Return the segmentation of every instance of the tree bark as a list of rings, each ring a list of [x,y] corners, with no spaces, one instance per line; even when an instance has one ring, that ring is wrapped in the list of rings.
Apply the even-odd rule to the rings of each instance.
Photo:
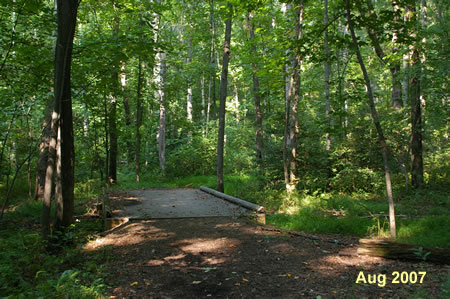
[[[216,72],[217,66],[215,62],[216,61],[215,56],[215,28],[214,5],[214,0],[209,0],[210,8],[210,16],[211,38],[211,45],[210,60],[210,64],[213,68],[210,75],[209,90],[208,105],[207,120],[208,124],[211,114],[214,121],[216,118],[216,78]]]
[[[201,113],[202,133],[203,137],[205,134],[205,128],[207,123],[206,120],[206,110],[205,91],[205,81],[203,73],[200,81],[201,89],[201,107],[202,105]]]
[[[419,47],[420,47],[418,38],[416,32],[412,32],[410,35],[414,38],[414,44],[410,46],[411,52],[411,58],[410,67],[412,71],[412,76],[410,80],[408,94],[411,107],[411,157],[411,185],[415,188],[422,188],[424,184],[423,155],[423,142],[422,133],[423,135],[422,120],[421,89],[422,65],[420,59]],[[408,9],[410,17],[410,21],[415,25],[418,21],[416,16],[415,1],[411,1],[408,5]],[[422,13],[425,13],[426,3],[422,2]],[[423,26],[425,18],[423,17],[421,26]]]
[[[117,184],[117,156],[118,152],[117,133],[117,128],[116,124],[117,118],[117,99],[115,95],[110,95],[110,99],[109,104],[110,104],[109,117],[108,119],[109,123],[109,147],[110,145],[109,152],[109,167],[108,180],[109,184]],[[118,79],[117,74],[113,72],[113,80]]]
[[[126,66],[123,62],[121,69],[120,79],[121,83],[121,87],[125,117],[125,124],[127,132],[129,132],[131,125],[131,111],[130,107],[129,100],[126,94],[127,82],[127,75],[125,71]],[[133,159],[132,149],[132,145],[128,136],[126,133],[127,161],[130,165]]]
[[[325,27],[324,34],[324,56],[325,54],[324,69],[325,105],[326,132],[325,135],[325,144],[327,155],[327,172],[329,179],[332,175],[330,156],[331,144],[330,131],[331,127],[330,112],[331,107],[330,102],[330,86],[329,82],[330,72],[330,66],[329,62],[330,56],[330,52],[328,44],[328,0],[324,0],[324,15],[323,22]]]
[[[158,148],[160,168],[164,176],[166,170],[165,151],[166,127],[166,109],[165,88],[165,84],[166,64],[165,60],[166,56],[166,53],[159,53],[159,80],[158,84],[159,84],[158,88],[160,103],[159,126],[158,135],[157,133]]]
[[[408,94],[410,98],[411,108],[411,127],[412,131],[411,136],[411,185],[416,188],[420,188],[424,185],[423,166],[423,156],[422,133],[422,118],[420,92],[420,61],[418,49],[415,46],[411,58],[411,67],[414,71],[414,74],[410,81],[410,88]]]
[[[253,91],[254,103],[256,118],[256,158],[257,162],[261,169],[263,168],[264,154],[264,149],[263,126],[263,115],[261,107],[261,96],[259,84],[259,79],[257,74],[258,70],[258,64],[253,61],[252,64],[253,71],[252,69]],[[250,40],[252,52],[255,56],[257,51],[255,37],[252,20],[253,14],[251,13],[247,18],[248,28],[250,36]]]
[[[58,17],[65,33],[63,38],[67,38],[67,44],[63,47],[65,51],[64,64],[61,69],[65,72],[63,82],[58,83],[58,71],[55,72],[55,94],[60,87],[63,91],[62,97],[55,96],[56,100],[61,100],[61,116],[60,120],[61,140],[60,144],[61,148],[61,167],[64,171],[61,172],[62,206],[57,203],[57,216],[55,226],[58,230],[59,227],[64,228],[70,225],[73,221],[74,195],[74,170],[75,156],[74,145],[73,124],[72,109],[71,86],[71,80],[70,76],[71,72],[72,50],[77,18],[77,9],[79,4],[79,0],[70,0],[68,1],[58,0]],[[64,12],[60,16],[59,9],[63,5]]]
[[[141,57],[138,60],[138,80],[137,84],[136,107],[136,134],[135,138],[136,138],[135,161],[135,166],[136,182],[140,182],[140,169],[141,141],[141,137],[140,130],[142,122],[141,92],[142,82],[142,68]]]
[[[224,192],[223,168],[224,150],[225,117],[225,111],[227,91],[227,86],[228,66],[230,58],[230,45],[231,39],[232,17],[232,13],[233,8],[231,3],[228,3],[227,6],[228,10],[228,14],[226,20],[225,37],[224,46],[224,50],[222,64],[222,71],[220,89],[220,96],[219,119],[218,141],[217,150],[217,190],[220,192]]]
[[[300,75],[303,56],[297,49],[296,54],[291,63],[292,67],[291,71],[288,95],[290,101],[288,120],[288,127],[289,125],[288,134],[287,152],[289,167],[289,184],[286,184],[286,191],[290,193],[295,190],[298,183],[298,179],[296,174],[297,170],[297,140],[299,132],[298,109],[301,93],[300,89],[301,81]],[[301,0],[296,11],[297,22],[296,31],[296,40],[299,41],[302,39],[303,13],[303,0]]]
[[[60,131],[60,141],[58,145],[60,153],[60,158],[57,163],[65,172],[60,172],[61,190],[54,195],[58,200],[56,208],[57,217],[55,227],[57,229],[66,227],[72,223],[73,213],[74,189],[74,147],[72,113],[71,86],[71,68],[73,41],[76,27],[77,13],[79,2],[78,0],[57,0],[57,36],[55,56],[54,85],[55,99],[55,106],[52,115],[52,136],[49,148],[49,161],[47,169],[44,193],[44,202],[42,218],[42,232],[44,239],[49,235],[51,195],[53,172],[57,150],[57,136],[58,128]]]
[[[43,200],[46,173],[48,158],[49,147],[51,136],[51,130],[52,112],[54,108],[54,98],[51,98],[47,103],[44,120],[42,126],[42,135],[41,139],[39,157],[38,157],[35,182],[35,186],[34,199],[38,201]]]
[[[186,104],[187,112],[187,120],[189,124],[192,124],[193,120],[193,104],[192,99],[193,101],[192,88],[192,78],[189,77],[187,81],[188,85],[187,92],[187,100]],[[186,63],[188,67],[189,68],[192,61],[192,50],[193,52],[192,45],[192,39],[190,36],[187,41],[188,52],[188,56],[186,62]],[[193,130],[189,129],[188,134],[189,137],[192,137],[192,131]],[[191,34],[190,31],[189,34]]]
[[[117,137],[118,139],[117,122],[117,102],[119,78],[119,70],[117,66],[113,66],[112,73],[112,92],[110,96],[109,124],[109,143],[110,147],[109,152],[109,169],[108,180],[109,184],[117,184],[117,166],[118,144]],[[119,25],[120,19],[116,16],[114,18],[114,22],[113,35],[117,38],[119,31]]]
[[[377,131],[382,152],[385,172],[386,190],[388,199],[389,207],[390,230],[392,238],[396,238],[396,227],[394,205],[391,182],[390,173],[390,168],[388,158],[388,150],[386,142],[378,116],[375,104],[370,81],[363,59],[360,52],[359,47],[353,26],[353,22],[351,16],[351,11],[350,0],[346,0],[346,11],[348,24],[350,31],[356,54],[361,69],[363,74],[366,85],[370,108],[372,117]]]
[[[445,248],[425,248],[418,246],[393,242],[391,240],[375,239],[360,239],[359,241],[360,245],[357,250],[358,255],[364,255],[380,257],[388,259],[394,259],[421,262],[425,261],[437,264],[450,264],[450,250]]]
[[[289,78],[289,74],[290,70],[287,61],[283,67],[285,86],[284,85],[285,109],[284,125],[283,146],[283,167],[286,190],[288,190],[288,186],[290,185],[289,170],[289,159],[288,150],[290,142],[289,137],[289,124],[290,106],[291,106],[289,93],[290,87]],[[292,4],[283,4],[283,10],[285,15],[290,9]],[[286,56],[289,57],[289,48],[286,52]]]

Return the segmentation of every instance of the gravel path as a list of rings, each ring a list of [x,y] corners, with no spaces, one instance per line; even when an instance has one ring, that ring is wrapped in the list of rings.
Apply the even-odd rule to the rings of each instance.
[[[118,195],[110,197],[112,200],[119,199],[123,204],[114,210],[114,215],[122,217],[145,219],[177,218],[198,217],[227,216],[239,216],[250,212],[249,210],[199,190],[195,189],[147,189],[143,190],[135,190],[122,192]]]

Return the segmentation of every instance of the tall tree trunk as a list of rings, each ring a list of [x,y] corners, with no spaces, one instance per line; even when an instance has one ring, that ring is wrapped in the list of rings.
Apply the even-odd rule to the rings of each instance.
[[[157,56],[159,56],[159,69],[158,90],[160,103],[159,126],[157,137],[158,144],[158,148],[160,167],[162,173],[165,174],[166,169],[165,153],[166,126],[166,109],[165,88],[166,61],[165,63],[166,53],[161,53]]]
[[[215,120],[216,118],[216,79],[216,72],[217,66],[215,56],[215,27],[214,4],[214,0],[209,0],[210,10],[210,17],[211,37],[210,62],[210,66],[213,66],[213,70],[211,72],[210,77],[209,88],[208,109],[207,118],[207,122],[209,122],[210,116],[212,113],[212,119]]]
[[[401,109],[403,105],[402,94],[402,82],[400,78],[401,62],[398,58],[394,58],[391,62],[390,70],[391,74],[392,82],[392,91],[391,98],[392,104],[395,109]],[[399,39],[399,32],[398,28],[402,25],[402,21],[400,17],[401,14],[399,5],[397,0],[392,0],[392,4],[394,11],[394,20],[395,26],[394,26],[392,42],[393,45],[392,56],[396,57],[399,50],[398,37]]]
[[[417,33],[413,30],[410,34],[414,40],[413,44],[410,47],[411,52],[410,57],[410,66],[412,73],[409,83],[409,89],[408,94],[411,107],[411,130],[412,128],[411,137],[411,185],[416,188],[420,188],[424,185],[423,166],[423,156],[422,133],[421,81],[420,83],[421,73],[421,68],[419,48],[419,43]],[[415,1],[410,0],[408,4],[408,11],[410,16],[410,20],[413,24],[417,24]]]
[[[351,11],[350,0],[346,0],[346,11],[348,23],[357,58],[365,80],[367,92],[369,99],[369,104],[373,120],[378,134],[379,142],[381,147],[385,171],[386,191],[388,199],[389,207],[390,231],[392,237],[396,239],[396,230],[395,213],[390,174],[390,168],[388,158],[388,150],[386,142],[378,116],[375,104],[370,81],[363,59],[360,52],[359,47],[353,26],[353,22],[351,16]]]
[[[261,170],[263,168],[264,154],[264,149],[263,126],[263,115],[261,107],[261,96],[259,84],[259,78],[257,74],[258,70],[258,66],[257,62],[253,61],[252,64],[253,93],[256,118],[256,159]],[[250,36],[250,40],[252,52],[255,56],[257,52],[254,30],[254,24],[252,23],[253,13],[251,13],[247,18],[248,28]]]
[[[117,184],[117,164],[118,146],[117,115],[117,102],[119,78],[119,71],[118,66],[113,66],[112,73],[112,92],[110,96],[109,124],[109,139],[110,143],[109,156],[109,171],[108,178],[109,184]],[[120,19],[116,16],[114,19],[114,27],[113,32],[114,38],[117,38],[119,31],[119,27]]]
[[[140,182],[140,172],[141,140],[141,136],[140,132],[142,121],[142,105],[141,100],[142,78],[142,65],[141,56],[139,56],[138,61],[138,76],[137,81],[136,104],[136,134],[135,139],[136,137],[135,162],[135,166],[136,182]],[[139,31],[139,40],[141,43],[142,31],[142,14],[140,14]]]
[[[208,129],[210,118],[211,107],[211,103],[212,97],[211,98],[212,90],[212,84],[211,75],[210,78],[208,88],[208,100],[206,112],[206,136],[208,133]]]
[[[201,90],[201,103],[202,107],[201,112],[201,117],[202,115],[201,121],[203,125],[202,126],[202,134],[204,137],[205,133],[205,128],[207,123],[206,120],[206,110],[205,91],[205,83],[204,74],[202,74],[201,81],[200,80]]]
[[[63,38],[67,38],[67,44],[63,46],[64,52],[64,59],[63,66],[60,67],[64,73],[63,82],[58,82],[58,71],[55,72],[55,95],[60,87],[62,91],[62,96],[55,96],[56,100],[61,100],[61,115],[60,120],[61,140],[60,144],[61,148],[61,167],[64,171],[61,172],[62,206],[57,202],[56,210],[57,216],[55,226],[56,228],[60,227],[64,228],[70,225],[73,221],[74,197],[74,171],[75,157],[73,127],[72,107],[71,90],[71,81],[70,76],[71,72],[72,50],[77,18],[77,9],[79,4],[79,0],[58,0],[58,17],[65,33],[63,34]],[[63,6],[63,14],[59,15],[59,7]],[[55,62],[58,63],[58,57]]]
[[[232,20],[233,8],[231,3],[227,4],[228,13],[226,19],[225,37],[224,46],[224,50],[222,64],[222,71],[220,89],[220,96],[219,119],[218,141],[217,152],[217,190],[220,192],[224,192],[223,168],[224,150],[225,117],[225,111],[227,91],[227,85],[228,67],[230,56],[230,48],[231,36]]]
[[[284,88],[285,106],[284,130],[283,141],[283,165],[285,185],[287,191],[290,184],[289,169],[289,158],[288,151],[290,142],[289,137],[289,130],[290,108],[291,104],[290,103],[290,98],[289,94],[290,86],[289,76],[290,71],[288,63],[286,62],[283,68],[284,78],[285,84]],[[285,16],[291,8],[291,4],[283,4],[283,12]],[[290,52],[288,48],[286,51],[287,60],[289,59],[289,54]]]
[[[34,199],[39,201],[43,200],[46,173],[48,157],[49,145],[51,137],[51,128],[52,112],[54,108],[54,96],[47,103],[44,120],[42,126],[42,134],[40,146],[40,151],[37,163],[36,171]]]
[[[117,128],[116,124],[117,118],[117,99],[116,95],[111,95],[109,100],[110,104],[109,115],[108,122],[109,120],[109,146],[110,144],[109,153],[109,167],[108,180],[109,184],[117,184],[117,156],[118,152],[117,133]],[[118,80],[117,72],[113,72],[113,80]]]
[[[290,106],[291,106],[290,102],[289,89],[290,91],[288,75],[289,73],[289,68],[288,64],[285,64],[284,69],[285,77],[285,81],[286,81],[284,90],[285,92],[285,116],[284,120],[285,122],[284,126],[283,149],[283,165],[285,184],[287,190],[290,184],[289,171],[289,159],[288,150],[290,142],[289,137],[289,124]]]
[[[130,108],[128,96],[126,95],[127,81],[126,66],[124,62],[121,67],[120,82],[121,80],[121,88],[123,101],[126,130],[128,132],[130,132],[131,122],[131,110]],[[129,139],[128,134],[124,134],[126,135],[127,161],[130,165],[133,159],[132,148],[132,144],[130,141],[130,137]]]
[[[108,122],[109,124],[108,111],[108,102],[106,92],[106,85],[104,88],[103,98],[104,112],[104,128],[105,136],[104,134],[105,144],[105,173],[106,183],[108,183],[109,171],[109,155],[110,151],[109,142],[109,129]],[[103,173],[101,173],[102,179],[103,177]]]
[[[328,0],[324,0],[324,15],[323,22],[325,27],[324,34],[324,52],[325,56],[324,67],[325,106],[326,131],[325,136],[325,143],[327,155],[327,171],[329,179],[332,175],[330,156],[331,144],[330,131],[331,127],[330,114],[330,107],[331,109],[330,100],[330,88],[329,84],[330,70],[330,66],[329,62],[330,56],[330,52],[328,44]]]
[[[137,84],[136,107],[136,139],[135,160],[135,164],[136,182],[140,182],[140,167],[141,137],[140,130],[142,122],[142,116],[141,97],[142,75],[142,67],[141,58],[139,58],[138,61],[138,80]]]
[[[56,204],[56,215],[57,217],[55,226],[57,229],[66,227],[72,223],[73,214],[74,188],[74,147],[72,113],[71,86],[71,72],[72,50],[77,18],[77,10],[79,1],[75,0],[57,0],[57,36],[55,56],[54,85],[55,99],[55,106],[52,115],[52,135],[49,147],[49,155],[44,194],[42,220],[42,233],[45,240],[49,235],[51,195],[53,173],[57,151],[57,144],[61,154],[56,165],[60,165],[64,172],[59,172],[59,177],[56,181],[61,180],[61,189],[55,194],[55,198],[59,199]],[[60,142],[57,143],[57,133],[60,129]]]
[[[193,78],[189,77],[187,81],[188,85],[187,92],[187,105],[187,120],[189,124],[190,127],[193,121],[193,104],[192,99],[193,101],[192,88],[192,79]],[[192,45],[192,39],[190,36],[187,41],[188,52],[188,56],[186,62],[188,68],[190,68],[190,64],[192,63],[192,50],[193,52]],[[192,132],[191,128],[189,128],[188,135],[190,137],[192,137]],[[189,35],[192,32],[188,32]]]
[[[295,189],[298,183],[298,179],[296,174],[297,170],[297,140],[299,132],[298,109],[301,93],[300,89],[301,81],[300,74],[302,62],[302,54],[297,51],[297,52],[291,63],[291,71],[288,95],[290,100],[288,124],[289,128],[288,133],[287,153],[289,166],[289,184],[286,184],[286,190],[289,194]],[[297,23],[296,30],[296,40],[299,41],[302,39],[303,13],[303,0],[300,0],[299,6],[296,10]]]

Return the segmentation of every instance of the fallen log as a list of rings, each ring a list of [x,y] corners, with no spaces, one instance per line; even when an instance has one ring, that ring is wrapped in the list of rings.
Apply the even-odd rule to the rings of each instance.
[[[450,264],[450,249],[442,248],[428,248],[415,245],[394,242],[394,241],[386,239],[359,239],[360,244],[357,250],[358,255],[363,255],[379,257],[390,259],[406,260],[411,261],[422,262],[424,261],[439,264]]]
[[[261,213],[264,212],[264,207],[255,204],[241,199],[237,198],[209,188],[202,186],[201,185],[200,190],[201,190],[208,193],[231,202],[235,204],[239,205],[248,209],[254,210]]]

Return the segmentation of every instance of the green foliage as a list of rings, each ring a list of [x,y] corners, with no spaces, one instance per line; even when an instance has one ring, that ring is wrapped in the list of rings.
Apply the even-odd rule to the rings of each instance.
[[[200,136],[196,136],[189,140],[189,138],[178,140],[181,144],[168,153],[167,162],[168,165],[167,170],[168,174],[175,177],[183,176],[187,176],[210,175],[214,173],[215,169],[216,156],[215,141],[210,138],[204,138]]]
[[[382,173],[376,172],[368,168],[363,168],[355,167],[352,165],[348,165],[340,171],[336,173],[334,177],[330,180],[330,184],[334,190],[343,192],[347,193],[360,192],[382,192],[384,185],[384,176]]]
[[[418,244],[429,247],[432,246],[450,248],[450,233],[448,229],[450,222],[450,217],[446,216],[426,216],[426,217],[415,219],[410,219],[402,220],[398,228],[398,241],[414,244]]]
[[[0,228],[0,288],[0,297],[11,298],[36,298],[40,297],[51,298],[98,298],[103,295],[105,287],[102,264],[106,262],[105,257],[99,253],[98,255],[83,252],[81,246],[101,230],[101,222],[78,221],[64,233],[53,236],[56,246],[48,247],[37,232],[36,219],[39,219],[42,207],[40,203],[33,202],[19,207],[14,211],[7,213]]]

